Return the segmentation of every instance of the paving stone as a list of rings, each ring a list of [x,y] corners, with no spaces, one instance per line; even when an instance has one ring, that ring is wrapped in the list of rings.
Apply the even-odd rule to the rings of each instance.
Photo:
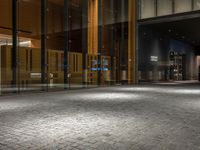
[[[200,88],[199,84],[183,84],[163,86],[164,85],[143,84],[134,86],[121,86],[79,90],[48,93],[30,94],[0,97],[0,150],[11,150],[15,149],[24,150],[30,149],[31,150],[72,150],[126,150],[199,150],[200,148],[200,95]]]

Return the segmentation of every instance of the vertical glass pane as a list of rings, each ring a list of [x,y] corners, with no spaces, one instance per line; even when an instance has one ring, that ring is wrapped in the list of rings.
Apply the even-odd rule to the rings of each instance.
[[[114,84],[116,81],[116,62],[115,64],[116,57],[116,53],[115,49],[116,45],[116,39],[117,39],[115,35],[116,35],[116,19],[117,17],[115,16],[116,8],[117,5],[115,0],[110,0],[108,1],[104,0],[104,7],[102,7],[106,10],[103,10],[103,41],[104,45],[103,50],[103,55],[101,59],[102,63],[102,72],[103,84],[109,85],[110,84]]]
[[[82,14],[82,1],[80,0],[72,0],[70,1],[69,16],[70,14],[69,23],[69,52],[68,57],[69,71],[69,80],[70,88],[81,88],[82,86],[83,73],[82,68],[83,55],[82,54]]]
[[[16,60],[17,70],[16,74],[17,82],[17,88],[14,90],[27,91],[42,90],[41,86],[49,89],[64,89],[64,83],[67,78],[67,88],[83,87],[83,84],[88,85],[95,86],[100,84],[105,85],[109,85],[115,83],[127,82],[128,62],[128,0],[46,0],[47,3],[41,13],[41,8],[44,1],[36,0],[24,0],[22,1],[17,1],[17,8],[16,19],[18,35]],[[12,61],[13,57],[12,50],[12,0],[2,0],[0,4],[0,9],[3,13],[0,13],[0,23],[1,69],[0,76],[1,74],[2,91],[9,91],[13,86],[13,65]],[[143,18],[153,17],[155,12],[154,5],[154,0],[142,0],[142,10]],[[44,57],[41,56],[44,49],[45,49]],[[46,84],[41,85],[41,82]],[[43,74],[45,77],[41,78]]]
[[[110,53],[114,56],[111,57],[112,70],[115,71],[111,74],[114,81],[114,83],[118,83],[119,84],[123,83],[127,83],[128,77],[128,56],[127,58],[128,50],[128,0],[119,0],[115,7],[116,17],[114,23],[115,32],[114,33],[114,51]]]
[[[18,4],[18,15],[17,13],[18,21],[18,38],[17,59],[17,82],[19,90],[25,92],[23,91],[28,91],[41,90],[41,85],[40,87],[41,79],[41,45],[40,41],[41,31],[41,21],[40,23],[41,17],[41,2],[36,0],[30,0],[28,1],[19,1]]]
[[[0,67],[1,65],[0,74],[0,84],[1,82],[0,89],[0,94],[9,93],[15,90],[16,89],[12,89],[12,0],[1,0],[0,5]]]
[[[110,0],[102,0],[102,48],[101,65],[101,81],[103,85],[108,84],[109,84],[110,80],[111,61],[110,54],[110,48],[111,44],[110,37],[110,19],[110,11],[113,11],[109,9],[111,2]]]
[[[200,8],[200,0],[194,0],[194,10],[199,10]]]
[[[157,8],[158,6],[157,11],[157,15],[160,16],[172,14],[172,0],[158,0],[157,3]]]
[[[47,28],[46,26],[47,34],[47,41],[46,39],[47,45],[46,55],[47,71],[47,78],[48,88],[49,90],[62,89],[65,87],[63,85],[64,81],[64,59],[68,59],[64,57],[64,50],[65,42],[69,42],[70,41],[65,41],[64,24],[64,0],[48,0],[47,2],[47,6],[48,10],[46,15],[47,23]],[[66,8],[67,12],[68,8]]]
[[[187,12],[192,10],[192,0],[175,0],[175,13]]]
[[[141,17],[142,19],[145,18],[155,17],[155,1],[153,0],[141,0]]]

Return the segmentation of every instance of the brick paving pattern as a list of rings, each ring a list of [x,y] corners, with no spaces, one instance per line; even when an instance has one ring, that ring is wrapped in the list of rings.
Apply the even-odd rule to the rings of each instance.
[[[138,85],[136,86],[123,86],[99,88],[61,92],[33,94],[28,94],[16,96],[5,96],[0,98],[0,150],[91,150],[200,150],[200,85],[186,85],[182,86],[176,85]]]

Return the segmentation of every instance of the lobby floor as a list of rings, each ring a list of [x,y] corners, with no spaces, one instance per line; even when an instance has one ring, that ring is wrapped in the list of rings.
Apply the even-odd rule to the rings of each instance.
[[[143,84],[135,86],[127,86],[105,87],[90,89],[68,91],[64,92],[38,93],[13,96],[14,95],[0,97],[0,150],[26,150],[30,149],[47,150],[57,150],[61,149],[66,150],[146,150],[200,150],[200,85],[194,84],[171,84],[167,85],[151,84]]]

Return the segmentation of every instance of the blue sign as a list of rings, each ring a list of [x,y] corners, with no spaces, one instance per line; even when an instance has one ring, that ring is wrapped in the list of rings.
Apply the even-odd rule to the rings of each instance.
[[[110,69],[108,68],[91,68],[92,71],[108,71]]]

